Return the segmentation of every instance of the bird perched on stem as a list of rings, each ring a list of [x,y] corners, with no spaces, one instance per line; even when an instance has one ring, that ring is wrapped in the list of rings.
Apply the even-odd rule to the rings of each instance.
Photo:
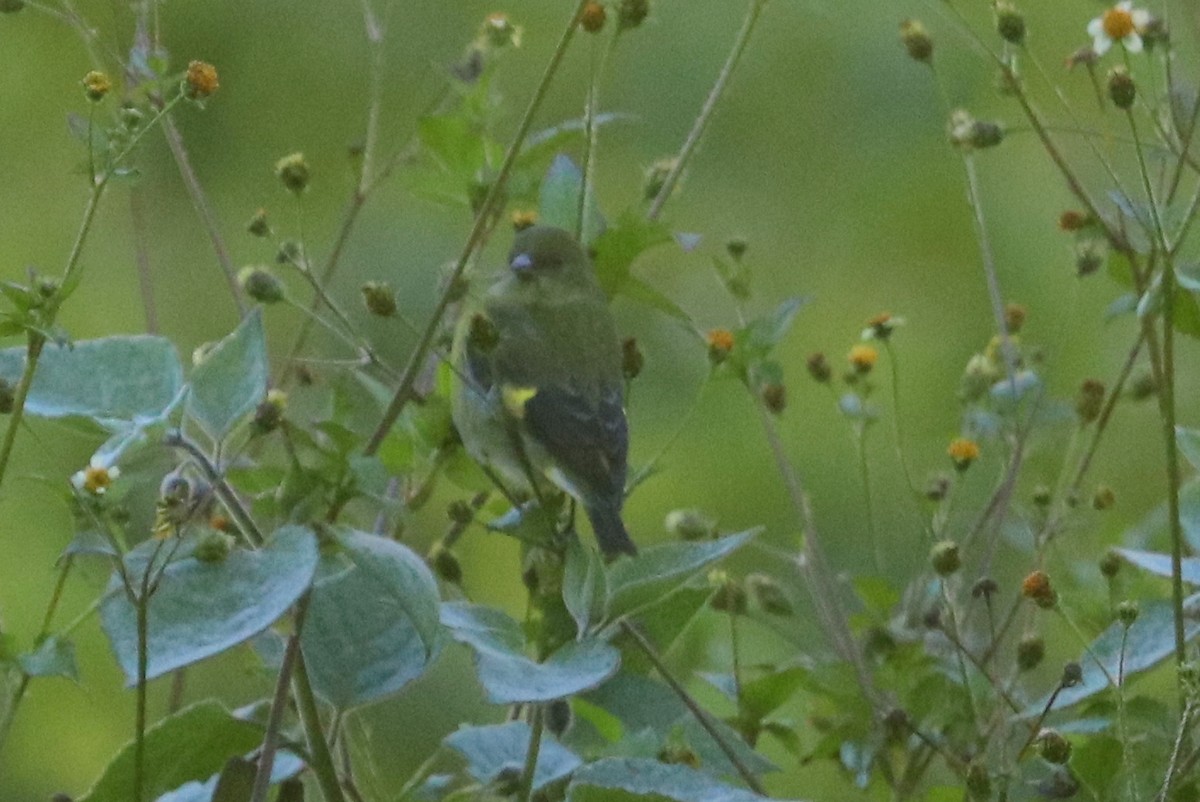
[[[628,431],[623,402],[622,354],[612,315],[586,254],[571,234],[557,227],[533,226],[517,233],[506,270],[487,291],[477,311],[464,311],[452,347],[456,378],[452,415],[467,451],[509,488],[525,490],[539,497],[557,486],[583,505],[605,558],[637,553],[621,518],[627,467]]]

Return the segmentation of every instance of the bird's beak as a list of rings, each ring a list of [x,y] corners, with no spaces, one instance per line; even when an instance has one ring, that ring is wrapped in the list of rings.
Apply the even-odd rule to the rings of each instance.
[[[521,279],[527,279],[532,278],[533,258],[527,253],[519,253],[510,260],[510,269]]]

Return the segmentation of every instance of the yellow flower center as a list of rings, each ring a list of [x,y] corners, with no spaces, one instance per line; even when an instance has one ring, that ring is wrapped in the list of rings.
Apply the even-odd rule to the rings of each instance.
[[[113,478],[108,468],[96,466],[88,466],[84,472],[83,486],[89,493],[96,494],[102,493],[112,484]]]
[[[1102,26],[1105,33],[1113,40],[1121,40],[1135,31],[1135,23],[1130,12],[1121,8],[1115,7],[1107,10],[1104,14],[1102,20]]]
[[[861,373],[869,372],[875,365],[878,359],[878,353],[876,349],[867,345],[856,345],[851,348],[848,356],[848,360],[855,369]]]

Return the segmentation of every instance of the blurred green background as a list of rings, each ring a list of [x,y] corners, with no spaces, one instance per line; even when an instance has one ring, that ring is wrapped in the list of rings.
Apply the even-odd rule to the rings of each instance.
[[[1005,296],[1030,308],[1025,341],[1044,345],[1046,380],[1055,393],[1069,398],[1083,377],[1112,378],[1132,339],[1132,320],[1104,321],[1103,310],[1121,292],[1102,275],[1076,279],[1070,238],[1056,230],[1057,215],[1073,204],[1013,102],[996,94],[992,69],[932,4],[862,0],[779,0],[772,4],[665,218],[678,230],[705,235],[695,253],[664,246],[639,263],[635,272],[685,306],[702,328],[735,325],[734,311],[718,291],[709,263],[732,235],[749,240],[758,311],[794,294],[810,298],[783,350],[790,395],[781,427],[809,486],[834,566],[857,574],[871,570],[854,442],[829,393],[805,376],[803,357],[822,349],[839,368],[867,319],[885,309],[908,320],[896,336],[909,460],[918,478],[947,467],[945,444],[960,431],[957,382],[966,361],[994,332],[959,159],[945,142],[945,112],[929,70],[908,60],[896,38],[899,20],[920,15],[936,36],[938,73],[951,103],[1012,124],[1006,143],[978,156],[989,226]],[[357,3],[174,2],[161,6],[163,39],[177,68],[198,57],[218,66],[222,88],[203,111],[182,107],[175,117],[238,265],[271,260],[271,247],[243,233],[244,222],[262,205],[290,229],[291,203],[271,173],[276,158],[303,150],[314,174],[306,205],[308,240],[318,257],[327,252],[353,181],[347,146],[361,140],[367,103],[367,52]],[[797,530],[751,405],[735,382],[715,382],[696,398],[708,366],[702,347],[675,323],[622,300],[617,309],[623,333],[640,338],[648,363],[630,398],[634,465],[658,453],[687,414],[687,427],[653,478],[628,503],[627,523],[642,543],[664,537],[662,519],[671,508],[702,506],[730,530],[765,524],[764,543],[789,547]],[[66,114],[87,112],[78,81],[92,65],[75,32],[53,16],[30,9],[0,19],[0,278],[19,279],[30,264],[55,275],[62,269],[84,205],[83,152],[67,131]],[[746,6],[725,0],[652,0],[652,18],[620,44],[603,89],[603,107],[632,115],[601,132],[597,178],[598,201],[610,216],[639,201],[643,168],[678,148],[721,65]],[[0,762],[0,801],[25,802],[85,790],[132,729],[133,705],[94,620],[81,627],[77,653],[83,682],[35,682]],[[524,43],[500,70],[511,132],[566,18],[568,2],[395,2],[389,21],[382,123],[384,153],[404,142],[486,13],[504,9],[524,30]],[[0,500],[0,623],[22,644],[36,633],[51,588],[55,558],[72,535],[60,488],[98,443],[68,427],[34,422],[18,443],[16,464]],[[138,156],[160,327],[184,353],[231,330],[237,318],[210,247],[160,135],[154,134]],[[385,278],[398,288],[403,313],[420,322],[432,303],[441,267],[456,254],[470,225],[465,213],[416,200],[394,179],[373,197],[349,246],[333,294],[355,310],[362,281]],[[1164,486],[1158,419],[1152,404],[1122,406],[1091,479],[1117,487],[1118,507],[1106,516],[1086,514],[1054,558],[1086,575],[1106,545],[1158,503]],[[108,194],[84,254],[85,281],[61,319],[76,339],[144,330],[126,185]],[[382,780],[404,775],[460,718],[486,716],[460,654],[398,698],[364,714],[372,748],[388,764]],[[881,373],[876,399],[884,415],[869,445],[876,517],[897,587],[922,566],[927,551],[892,448],[890,394]],[[1097,116],[1087,73],[1063,69],[1064,56],[1086,43],[1085,25],[1102,5],[1069,1],[1028,9],[1031,48],[1091,125],[1116,125]],[[512,605],[518,597],[516,548],[504,539],[473,536],[463,546],[467,582],[480,600]],[[253,700],[268,687],[249,654],[240,652],[191,673],[188,699],[218,692],[233,705]],[[581,115],[593,43],[580,36],[539,117],[542,125]],[[94,29],[99,53],[128,50],[133,18],[129,3],[84,0],[76,8]],[[1064,438],[1038,439],[1018,494],[1054,478]],[[68,588],[62,622],[84,609],[106,580],[95,567],[78,573]],[[1193,5],[1172,4],[1182,75],[1195,66]],[[772,786],[818,796],[831,770],[785,764],[787,773]],[[1108,187],[1080,137],[1063,133],[1063,148],[1098,195]],[[681,660],[721,667],[726,646],[700,631]],[[363,315],[357,318],[398,362],[412,341]],[[274,307],[267,316],[272,343],[281,351],[299,322],[296,312]],[[1197,425],[1197,372],[1185,369],[1180,379],[1181,423]],[[976,498],[994,484],[1001,466],[987,454],[967,480]],[[1027,60],[1032,91],[1053,119],[1072,125]],[[971,21],[992,42],[985,4],[975,3]],[[1117,140],[1099,144],[1126,167],[1132,154]],[[1024,565],[1020,537],[1001,555],[1019,571]],[[1178,362],[1196,366],[1196,343],[1184,340]],[[153,710],[161,712],[168,689],[161,682],[152,689]],[[778,652],[779,642],[755,632],[753,646]],[[440,512],[430,513],[428,538],[441,532]],[[491,259],[508,245],[498,236]]]

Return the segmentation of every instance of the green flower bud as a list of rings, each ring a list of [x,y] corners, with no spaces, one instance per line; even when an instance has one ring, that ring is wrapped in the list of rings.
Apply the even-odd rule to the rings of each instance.
[[[658,754],[657,759],[662,763],[687,766],[693,768],[699,768],[701,764],[701,759],[695,752],[686,746],[682,745],[668,745],[663,747]]]
[[[997,33],[1007,42],[1017,45],[1023,44],[1026,36],[1026,25],[1024,16],[1012,5],[1006,2],[998,2],[995,7]]]
[[[238,274],[238,282],[245,293],[251,298],[263,304],[273,304],[283,300],[286,296],[283,284],[266,266],[246,266]]]
[[[1071,661],[1064,664],[1062,675],[1060,681],[1060,685],[1064,688],[1074,687],[1082,682],[1082,666],[1077,662]]]
[[[276,263],[281,264],[299,264],[301,260],[302,254],[301,246],[298,242],[291,240],[285,240],[280,243],[275,259]]]
[[[218,563],[224,561],[228,556],[234,545],[234,538],[222,532],[209,529],[201,536],[194,549],[193,556],[198,560],[205,563]]]
[[[1132,600],[1127,600],[1120,603],[1117,608],[1117,618],[1124,628],[1130,628],[1139,616],[1139,606],[1137,602]]]
[[[1046,728],[1039,732],[1036,739],[1036,745],[1038,753],[1047,762],[1057,765],[1065,764],[1069,759],[1072,751],[1070,742],[1057,730]]]
[[[709,583],[715,586],[716,590],[710,601],[710,606],[715,610],[727,613],[731,615],[744,615],[747,610],[747,595],[741,584],[730,577],[724,571],[714,571],[709,576]]]
[[[770,614],[785,617],[794,615],[795,611],[790,600],[776,581],[770,576],[760,573],[755,573],[746,577],[746,586],[762,610]]]
[[[940,502],[945,499],[950,489],[952,482],[951,478],[947,475],[943,473],[934,476],[930,478],[926,485],[924,493],[926,499],[933,502]]]
[[[246,229],[252,235],[258,237],[266,237],[271,233],[267,213],[265,209],[259,208],[254,214],[247,224]]]
[[[1131,400],[1136,401],[1143,401],[1156,395],[1158,391],[1157,383],[1151,373],[1142,373],[1135,377],[1131,384],[1128,392]]]
[[[1018,668],[1022,671],[1030,671],[1037,667],[1043,660],[1045,656],[1045,642],[1041,636],[1033,634],[1023,636],[1017,644],[1016,659]]]
[[[618,9],[618,30],[622,32],[640,26],[649,14],[649,0],[621,0]]]
[[[950,540],[944,540],[934,544],[930,552],[930,565],[938,575],[945,577],[957,572],[961,566],[961,558],[958,544]]]
[[[1040,507],[1047,507],[1051,502],[1053,497],[1051,488],[1044,484],[1039,484],[1034,489],[1032,499],[1035,504]]]
[[[298,195],[302,193],[307,189],[310,179],[310,171],[309,166],[302,153],[297,152],[288,155],[277,161],[275,165],[275,171],[276,175],[288,191]]]
[[[1107,88],[1110,99],[1117,108],[1127,110],[1133,106],[1136,98],[1136,86],[1127,69],[1121,65],[1110,70],[1107,77]]]
[[[698,509],[676,509],[667,514],[665,521],[665,527],[668,532],[680,540],[691,541],[710,540],[715,538],[717,534],[717,522]]]
[[[460,585],[463,577],[461,564],[452,550],[446,548],[442,543],[438,542],[434,544],[428,555],[427,561],[437,576],[449,584]]]
[[[1119,573],[1122,561],[1118,554],[1113,551],[1109,551],[1099,560],[1099,569],[1102,575],[1107,579],[1111,580]]]
[[[786,407],[786,387],[778,383],[767,383],[760,388],[760,395],[765,407],[776,416],[781,415]]]
[[[1102,485],[1097,487],[1093,495],[1092,504],[1093,508],[1099,511],[1104,511],[1112,508],[1116,501],[1115,492],[1110,486]]]
[[[934,49],[934,42],[925,27],[920,21],[909,19],[900,23],[900,40],[911,59],[922,63],[931,63]]]
[[[827,357],[822,352],[817,352],[808,356],[806,360],[806,366],[809,373],[812,378],[819,383],[828,383],[832,376],[832,368],[828,361]]]
[[[643,186],[643,198],[649,201],[657,198],[665,186],[667,177],[676,166],[677,160],[673,158],[656,160],[645,172]]]
[[[283,422],[287,401],[287,393],[277,389],[268,390],[266,399],[257,406],[251,425],[255,433],[262,435],[272,432]]]
[[[16,13],[22,10],[25,6],[25,0],[0,0],[0,13]]]
[[[370,281],[361,286],[361,290],[366,308],[374,315],[386,318],[395,315],[397,308],[394,292],[389,284],[385,282]]]

